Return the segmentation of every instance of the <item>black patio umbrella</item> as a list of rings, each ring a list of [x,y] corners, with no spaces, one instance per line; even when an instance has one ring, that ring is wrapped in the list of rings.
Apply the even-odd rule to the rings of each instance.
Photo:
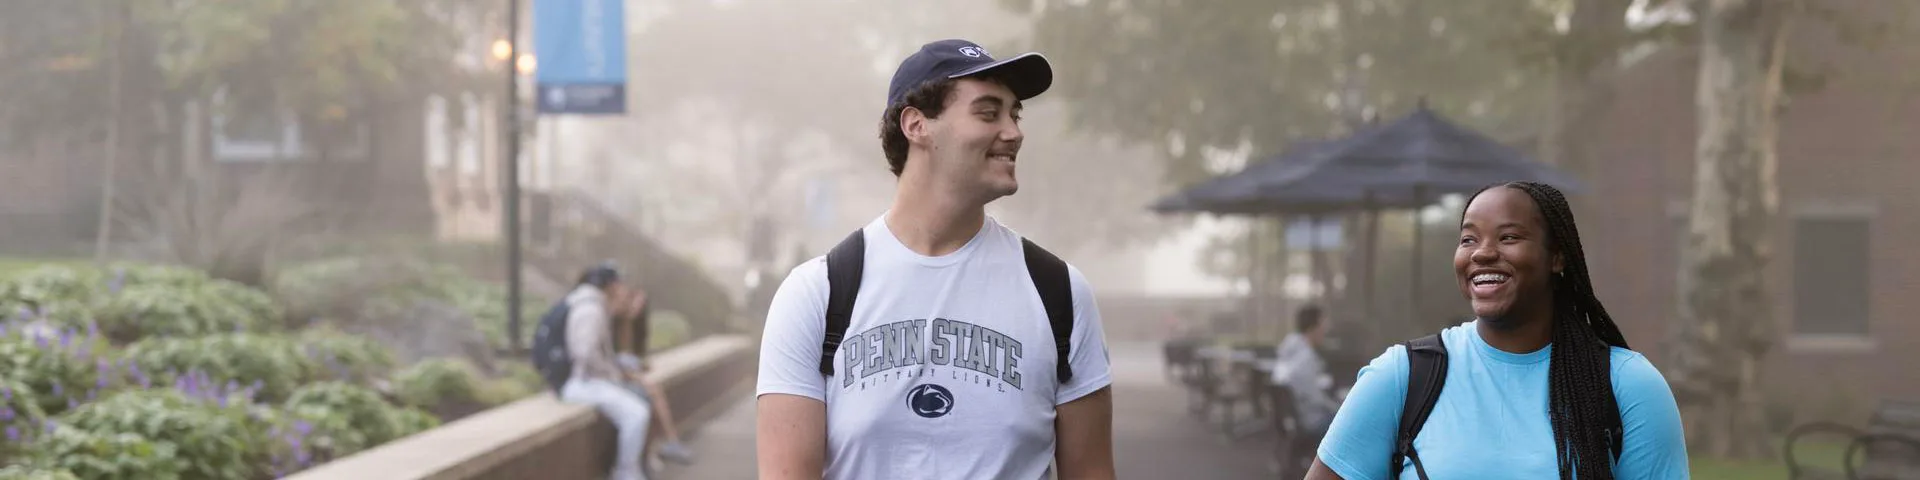
[[[1285,176],[1275,175],[1272,181],[1260,183],[1252,198],[1267,196],[1285,197],[1290,192],[1339,191],[1353,192],[1370,200],[1393,204],[1395,199],[1412,201],[1394,206],[1418,208],[1429,204],[1439,195],[1472,192],[1489,185],[1512,181],[1531,181],[1549,184],[1571,195],[1584,188],[1569,173],[1528,159],[1521,151],[1448,121],[1429,109],[1423,99],[1414,112],[1404,118],[1358,131],[1352,135],[1313,147]],[[1420,250],[1416,246],[1411,260],[1413,311],[1419,311],[1421,265]],[[1415,215],[1414,244],[1420,245],[1423,232]]]
[[[1319,168],[1325,168],[1315,154],[1325,149],[1341,145],[1337,140],[1305,141],[1283,153],[1252,164],[1238,172],[1213,178],[1158,200],[1148,208],[1162,214],[1193,213],[1258,216],[1273,215],[1306,215],[1317,224],[1322,216],[1352,212],[1377,213],[1381,210],[1412,208],[1432,204],[1438,200],[1439,194],[1427,194],[1417,198],[1404,191],[1369,192],[1333,183],[1297,182]],[[1378,216],[1374,214],[1363,241],[1360,258],[1365,271],[1371,273],[1379,229]],[[1365,284],[1363,305],[1370,307],[1374,295],[1370,281]],[[1312,271],[1320,272],[1320,256],[1310,256],[1313,262]],[[1287,189],[1271,189],[1266,187],[1276,184],[1290,184]]]
[[[1570,194],[1583,188],[1569,174],[1526,158],[1520,151],[1448,121],[1428,109],[1423,100],[1412,114],[1392,122],[1370,125],[1337,140],[1313,142],[1234,174],[1216,178],[1156,202],[1151,208],[1160,212],[1205,212],[1230,214],[1305,213],[1309,214],[1360,211],[1376,212],[1366,243],[1365,262],[1370,273],[1377,237],[1379,209],[1418,208],[1430,205],[1445,194],[1470,192],[1491,184],[1510,181],[1533,181],[1550,184]],[[1411,265],[1413,276],[1419,278],[1422,268],[1417,247]],[[1419,245],[1422,233],[1416,215],[1414,243]],[[1416,280],[1412,294],[1418,312],[1419,284]],[[1370,305],[1372,289],[1367,289]]]

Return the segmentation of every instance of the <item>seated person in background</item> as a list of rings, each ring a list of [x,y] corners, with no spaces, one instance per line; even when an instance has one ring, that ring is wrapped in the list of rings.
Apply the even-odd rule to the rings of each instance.
[[[1329,392],[1332,382],[1323,359],[1318,351],[1326,341],[1327,327],[1322,318],[1324,312],[1317,306],[1309,305],[1300,309],[1296,315],[1295,325],[1297,332],[1284,339],[1278,348],[1272,380],[1274,384],[1289,388],[1293,394],[1301,433],[1308,438],[1318,438],[1325,433],[1340,404]]]
[[[607,477],[611,480],[646,480],[646,475],[641,462],[650,421],[649,401],[622,385],[629,375],[617,365],[614,356],[613,319],[624,315],[622,303],[617,303],[625,289],[617,269],[610,264],[603,264],[584,271],[574,290],[542,322],[535,341],[535,361],[563,401],[593,405],[615,425],[617,432],[616,463]],[[550,348],[553,341],[564,341],[564,349]],[[564,316],[564,331],[555,320],[561,312]]]
[[[658,385],[646,376],[650,369],[650,363],[646,361],[650,330],[649,304],[647,292],[635,284],[625,290],[621,307],[618,311],[621,345],[618,360],[625,375],[626,387],[648,401],[652,405],[651,413],[660,425],[667,442],[649,450],[662,459],[685,465],[693,463],[693,451],[682,442],[666,397]]]

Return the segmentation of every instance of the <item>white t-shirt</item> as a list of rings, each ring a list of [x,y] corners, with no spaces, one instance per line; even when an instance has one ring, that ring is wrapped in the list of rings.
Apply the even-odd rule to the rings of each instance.
[[[1112,383],[1104,335],[1092,292],[1080,271],[1069,266],[1075,324],[1070,339],[1072,381],[1058,383],[1052,329],[1026,266],[1020,236],[990,218],[971,241],[954,253],[930,258],[906,248],[886,227],[883,215],[863,229],[866,241],[863,277],[846,335],[834,359],[834,376],[825,378],[818,369],[829,289],[824,255],[795,267],[777,291],[770,307],[761,349],[757,394],[790,394],[823,400],[827,406],[826,479],[1038,479],[1046,477],[1055,452],[1055,407],[1087,395]]]

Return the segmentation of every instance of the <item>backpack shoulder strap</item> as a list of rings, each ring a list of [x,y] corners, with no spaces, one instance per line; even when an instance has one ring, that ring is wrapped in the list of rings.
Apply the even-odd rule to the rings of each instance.
[[[1448,353],[1443,339],[1438,333],[1404,342],[1409,362],[1409,376],[1404,406],[1391,460],[1390,471],[1395,478],[1402,472],[1402,460],[1411,458],[1421,479],[1428,478],[1412,444],[1432,411],[1444,386],[1448,364]]]
[[[864,265],[864,229],[857,229],[832,249],[826,256],[827,272],[830,290],[825,319],[825,330],[818,370],[824,375],[831,376],[834,371],[833,358],[850,324],[851,313],[861,284]]]
[[[1073,300],[1068,266],[1063,260],[1024,237],[1022,241],[1026,266],[1040,296],[1052,330],[1057,354],[1057,373],[1059,381],[1063,383],[1073,378],[1070,360],[1070,341],[1074,325]]]
[[[1609,442],[1608,446],[1615,462],[1619,461],[1624,449],[1623,436],[1624,428],[1618,412],[1617,398],[1616,400],[1615,415],[1607,416],[1603,416],[1603,421],[1608,422],[1603,425],[1608,435]],[[1606,384],[1611,384],[1610,378]]]

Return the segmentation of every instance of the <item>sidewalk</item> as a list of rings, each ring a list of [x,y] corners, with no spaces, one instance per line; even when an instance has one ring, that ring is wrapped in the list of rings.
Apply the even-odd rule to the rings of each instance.
[[[1235,443],[1185,413],[1185,393],[1162,377],[1158,347],[1146,344],[1116,344],[1109,347],[1115,371],[1115,411],[1114,416],[1116,465],[1121,478],[1216,480],[1258,479],[1273,478],[1265,466],[1272,444],[1271,436],[1258,436]],[[704,480],[753,479],[757,474],[754,458],[754,408],[752,398],[743,398],[726,413],[687,436],[699,455],[699,463],[691,466],[668,466],[660,477],[667,480]]]

